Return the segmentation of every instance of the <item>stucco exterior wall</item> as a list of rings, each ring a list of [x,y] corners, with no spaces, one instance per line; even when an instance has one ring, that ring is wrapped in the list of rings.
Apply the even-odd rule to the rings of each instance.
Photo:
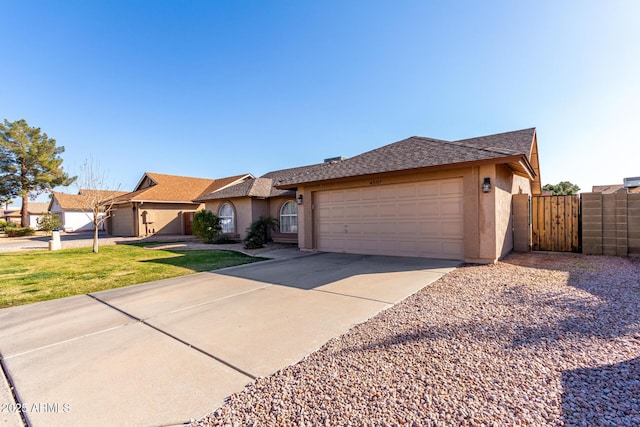
[[[184,227],[183,212],[196,212],[201,205],[186,203],[141,203],[137,206],[138,236],[146,236],[154,234],[184,234]]]
[[[119,204],[112,207],[112,217],[110,221],[111,234],[115,236],[133,236],[142,237],[157,234],[184,234],[184,221],[183,214],[186,212],[194,212],[205,205],[201,204],[185,203],[172,203],[135,202]]]
[[[206,202],[205,209],[212,211],[214,214],[218,215],[221,206],[226,203],[230,204],[234,210],[235,220],[235,229],[234,234],[240,239],[244,239],[246,235],[246,230],[253,221],[254,209],[254,204],[252,199],[248,197],[243,197],[241,198],[237,198],[225,200],[218,200]],[[258,212],[265,208],[259,208],[260,203],[258,203],[255,208],[257,213]]]
[[[511,194],[521,188],[525,191],[530,191],[530,184],[526,178],[514,177],[507,166],[488,164],[479,166],[433,172],[416,173],[400,175],[393,175],[333,183],[302,186],[298,188],[298,194],[303,194],[303,204],[298,206],[299,247],[304,250],[316,250],[316,234],[314,218],[314,201],[318,191],[353,188],[374,185],[393,184],[450,178],[462,178],[464,199],[464,257],[467,262],[493,263],[513,249],[513,238],[511,230]],[[492,185],[491,193],[483,193],[481,188],[485,178],[490,178]]]
[[[282,207],[286,202],[291,201],[295,203],[296,201],[294,197],[278,197],[269,199],[269,215],[276,219],[280,222],[280,212]],[[272,233],[272,237],[275,242],[288,243],[298,243],[298,233],[281,233],[279,228],[276,233]],[[298,216],[300,211],[300,207],[298,205]]]
[[[93,213],[88,213],[73,211],[68,211],[63,213],[62,217],[63,221],[63,227],[64,231],[70,232],[83,231],[93,231]],[[102,225],[99,229],[104,231],[104,221]]]

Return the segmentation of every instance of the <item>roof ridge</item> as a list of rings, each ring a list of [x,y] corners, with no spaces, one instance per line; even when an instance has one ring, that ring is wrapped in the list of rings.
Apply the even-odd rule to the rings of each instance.
[[[460,141],[448,141],[448,143],[457,145],[463,147],[486,152],[490,153],[494,153],[506,155],[510,155],[521,154],[515,150],[504,149],[500,149],[497,147],[491,147],[496,149],[477,147],[459,142]],[[507,151],[500,151],[505,150]]]
[[[489,134],[485,135],[461,139],[453,141],[454,142],[460,142],[468,140],[479,139],[491,137],[495,137],[504,135],[533,130],[535,131],[537,127],[529,127],[531,128],[526,128],[518,130],[502,132],[493,134]]]

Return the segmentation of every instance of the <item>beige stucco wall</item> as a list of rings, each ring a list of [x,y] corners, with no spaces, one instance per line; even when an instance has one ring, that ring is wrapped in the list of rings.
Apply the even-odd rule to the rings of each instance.
[[[113,218],[110,220],[112,229],[111,233],[116,236],[135,236],[142,237],[157,234],[184,234],[184,221],[183,214],[186,212],[194,212],[205,205],[201,204],[185,203],[170,203],[134,202],[115,205],[113,208]]]
[[[137,205],[138,236],[146,236],[156,234],[184,234],[184,225],[183,212],[196,212],[201,205],[189,203],[150,203],[146,202]]]
[[[335,183],[302,186],[298,188],[298,194],[302,194],[304,199],[298,210],[299,248],[306,250],[316,249],[314,222],[314,204],[315,196],[318,191],[359,187],[374,185],[381,185],[460,177],[463,179],[464,209],[464,246],[465,260],[471,262],[492,263],[511,251],[513,247],[513,238],[511,230],[511,194],[518,192],[520,188],[525,192],[531,190],[528,179],[513,176],[507,165],[489,164],[458,169],[378,177],[374,180],[369,178]],[[483,193],[481,189],[483,181],[487,177],[491,179],[492,189],[491,193]]]
[[[248,197],[235,198],[224,200],[218,200],[206,202],[205,209],[209,210],[218,215],[219,209],[224,203],[228,203],[233,207],[235,214],[235,233],[241,239],[246,238],[246,230],[250,227],[251,223],[261,216],[269,216],[269,201],[265,199],[255,199]]]

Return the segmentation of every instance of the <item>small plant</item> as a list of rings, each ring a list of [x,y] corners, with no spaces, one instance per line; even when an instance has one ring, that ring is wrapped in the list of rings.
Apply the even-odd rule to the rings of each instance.
[[[231,244],[238,243],[238,242],[227,235],[222,234],[217,237],[213,242],[215,244]]]
[[[60,217],[56,215],[50,213],[46,213],[40,218],[36,221],[40,230],[45,231],[49,233],[53,231],[62,227],[62,221]]]
[[[245,242],[244,249],[255,249],[262,248],[266,242],[271,241],[270,234],[271,231],[276,231],[278,223],[276,219],[272,217],[266,217],[260,216],[259,219],[252,223],[250,227],[247,230],[247,235],[244,241]]]
[[[193,234],[198,237],[203,239],[206,244],[214,243],[215,239],[219,236],[222,230],[222,227],[220,223],[220,218],[212,212],[208,210],[200,210],[195,213],[192,225]]]
[[[5,232],[8,237],[19,237],[30,236],[35,234],[35,230],[29,227],[7,227],[6,229],[5,227]]]

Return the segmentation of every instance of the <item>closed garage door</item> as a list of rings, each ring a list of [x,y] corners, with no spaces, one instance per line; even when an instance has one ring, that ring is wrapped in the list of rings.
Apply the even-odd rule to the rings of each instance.
[[[463,234],[463,211],[462,178],[391,185],[382,185],[351,189],[323,191],[316,194],[316,227],[317,247],[319,251],[367,254],[428,257],[450,259],[464,259]]]
[[[134,231],[133,227],[134,223],[133,211],[131,207],[121,207],[113,210],[111,219],[112,229],[112,234],[115,236],[134,236]]]

